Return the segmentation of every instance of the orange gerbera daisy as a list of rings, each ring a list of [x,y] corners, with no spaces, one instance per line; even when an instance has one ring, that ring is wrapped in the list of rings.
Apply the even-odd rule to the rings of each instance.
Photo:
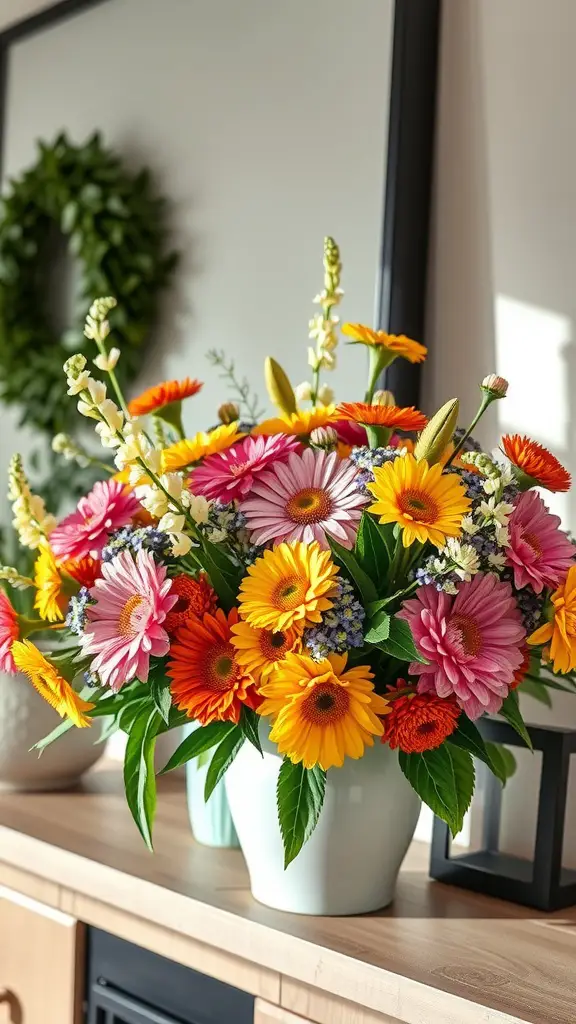
[[[551,661],[554,672],[564,674],[576,668],[576,564],[568,570],[567,578],[554,593],[550,599],[555,613],[552,621],[546,623],[537,629],[527,640],[528,644],[538,646],[544,644],[548,645],[545,650],[545,657]]]
[[[299,410],[287,417],[280,417],[268,419],[257,426],[252,431],[252,435],[269,435],[282,434],[298,436],[309,435],[315,428],[327,426],[338,419],[335,406],[331,405],[319,405],[309,410]]]
[[[393,358],[400,356],[412,363],[421,363],[427,356],[427,347],[403,335],[393,335],[381,330],[375,330],[359,323],[345,323],[342,327],[342,333],[353,339],[352,343],[361,344],[380,349],[387,350]]]
[[[390,687],[389,712],[383,720],[384,730],[382,741],[394,749],[398,748],[405,753],[420,753],[437,748],[455,731],[461,711],[454,696],[440,698],[434,693],[419,694],[415,691],[395,698],[393,692],[405,689],[408,684],[403,680],[398,680],[396,687]]]
[[[248,622],[239,622],[231,628],[233,634],[231,641],[236,649],[236,658],[258,682],[264,681],[281,664],[288,653],[294,650],[299,650],[301,645],[301,631],[295,628],[274,631],[269,629],[252,627]]]
[[[100,560],[92,558],[90,555],[85,557],[66,561],[59,563],[59,568],[61,572],[69,576],[82,586],[89,588],[93,586],[100,573]]]
[[[128,406],[130,414],[134,417],[155,413],[169,405],[174,404],[194,395],[204,386],[200,381],[186,377],[183,381],[174,380],[162,382],[149,388],[131,400]]]
[[[180,628],[176,642],[172,644],[167,672],[172,681],[171,690],[174,701],[178,708],[187,712],[188,717],[204,725],[217,720],[237,723],[244,703],[254,710],[258,706],[259,699],[253,678],[238,661],[235,648],[231,642],[231,630],[238,620],[237,609],[232,609],[227,617],[221,608],[213,615],[206,613],[202,620],[190,619]]]
[[[202,572],[196,580],[185,574],[173,577],[170,594],[179,596],[177,602],[167,615],[164,626],[169,634],[173,634],[187,621],[194,618],[202,619],[205,613],[215,613],[217,600],[216,595],[210,584],[206,575]]]
[[[501,443],[502,449],[508,458],[519,471],[529,485],[541,486],[552,492],[564,492],[569,490],[571,482],[570,474],[555,457],[543,446],[525,436],[515,434],[503,436]]]
[[[341,403],[337,409],[338,416],[342,419],[355,422],[365,426],[372,425],[385,428],[409,431],[421,431],[428,421],[426,416],[413,407],[401,407],[364,403]]]
[[[509,687],[512,689],[516,689],[523,682],[530,667],[531,653],[529,647],[525,645],[524,650],[524,658],[522,663],[516,671],[512,682]]]

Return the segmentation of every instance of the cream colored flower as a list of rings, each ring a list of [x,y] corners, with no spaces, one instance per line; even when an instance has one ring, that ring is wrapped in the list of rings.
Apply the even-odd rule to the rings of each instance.
[[[198,524],[206,523],[208,520],[209,509],[210,505],[206,498],[202,496],[191,496],[190,505],[190,513],[193,520]]]
[[[295,393],[296,399],[300,402],[310,401],[312,394],[312,387],[311,382],[305,381],[297,385],[295,389]]]
[[[115,347],[112,347],[107,355],[101,354],[95,357],[93,361],[97,368],[104,372],[110,372],[116,367],[121,353],[119,349]]]
[[[106,391],[107,393],[106,385],[102,382],[91,377],[88,383],[88,389],[93,402],[96,406],[100,406],[106,398]]]
[[[67,379],[68,389],[67,391],[68,395],[74,396],[87,389],[92,378],[89,371],[82,371],[76,378],[68,377]]]
[[[192,542],[189,536],[183,533],[171,535],[172,549],[172,554],[176,557],[183,557],[189,552],[192,546]]]
[[[330,405],[334,400],[334,390],[325,384],[319,388],[317,397],[320,402],[324,405]]]

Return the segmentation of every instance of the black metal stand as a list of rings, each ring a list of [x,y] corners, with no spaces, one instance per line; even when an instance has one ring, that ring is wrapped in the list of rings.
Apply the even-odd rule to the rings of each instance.
[[[562,868],[562,854],[570,756],[576,752],[576,730],[551,727],[527,727],[535,750],[543,752],[534,861],[501,853],[499,847],[502,789],[501,784],[490,772],[486,773],[483,849],[450,857],[450,835],[447,824],[435,818],[431,850],[430,875],[437,880],[547,911],[557,910],[576,904],[576,871]],[[515,746],[522,746],[522,740],[507,722],[487,718],[478,724],[485,739]]]

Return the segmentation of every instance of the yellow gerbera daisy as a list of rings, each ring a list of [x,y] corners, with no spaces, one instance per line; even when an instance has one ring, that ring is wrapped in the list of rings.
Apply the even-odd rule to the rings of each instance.
[[[283,542],[273,549],[267,551],[248,568],[248,573],[241,582],[239,594],[240,616],[251,625],[276,632],[287,630],[296,625],[302,628],[308,624],[320,622],[322,613],[332,606],[332,598],[336,593],[339,585],[334,581],[339,569],[332,561],[329,551],[321,550],[318,542],[308,543],[298,541],[289,543]]]
[[[373,746],[373,736],[382,736],[384,728],[380,718],[391,710],[386,700],[373,691],[373,674],[368,666],[358,666],[345,671],[348,656],[334,654],[319,662],[303,654],[289,653],[275,675],[259,689],[265,699],[258,709],[259,714],[271,717],[273,722],[270,739],[277,744],[279,752],[285,755],[294,763],[302,762],[307,769],[318,765],[325,770],[342,766],[345,756],[357,759],[363,756],[366,746]]]
[[[438,548],[444,547],[447,538],[460,536],[463,516],[467,513],[472,501],[466,496],[464,484],[456,474],[442,474],[442,465],[429,466],[425,460],[418,461],[409,453],[374,469],[375,481],[366,485],[376,500],[367,510],[377,514],[381,523],[398,523],[402,529],[402,539],[404,547],[409,547],[415,540],[424,543],[429,540]]]
[[[353,339],[352,343],[363,344],[368,346],[387,350],[392,358],[400,356],[412,363],[419,363],[425,360],[427,353],[427,347],[403,335],[393,335],[381,330],[375,330],[359,323],[344,323],[342,327],[342,333]]]
[[[16,667],[27,675],[37,691],[56,711],[62,718],[69,717],[78,728],[90,726],[92,722],[85,714],[96,705],[85,701],[76,693],[72,687],[59,673],[55,666],[28,640],[14,641],[11,651]]]
[[[553,619],[540,627],[528,637],[528,644],[533,645],[547,644],[544,655],[552,664],[554,672],[564,674],[576,668],[576,565],[572,565],[568,571],[566,578],[552,595],[551,600],[554,612]]]
[[[232,626],[232,633],[231,642],[236,649],[236,660],[251,675],[259,682],[264,680],[278,667],[289,652],[300,647],[300,632],[294,628],[274,631],[269,629],[257,628],[246,622],[241,621]]]
[[[253,429],[252,435],[272,435],[276,434],[297,435],[308,435],[316,428],[325,426],[335,422],[339,417],[334,404],[325,405],[319,405],[309,410],[299,410],[289,416],[268,419]]]
[[[34,582],[36,589],[34,608],[38,611],[41,618],[50,622],[60,622],[64,620],[63,607],[67,601],[62,595],[62,579],[53,553],[48,544],[43,544],[34,567]]]
[[[223,424],[208,432],[201,431],[191,438],[180,441],[162,451],[162,472],[169,472],[176,471],[194,463],[202,458],[226,449],[246,435],[238,431],[238,421],[228,424]]]

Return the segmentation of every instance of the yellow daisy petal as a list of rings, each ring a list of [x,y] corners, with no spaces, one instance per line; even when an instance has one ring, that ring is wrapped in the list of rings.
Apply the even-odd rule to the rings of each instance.
[[[176,471],[194,463],[207,456],[229,448],[246,435],[238,431],[238,421],[228,424],[223,424],[208,432],[199,432],[194,437],[180,441],[162,451],[162,472],[169,472]]]
[[[92,722],[85,714],[96,705],[82,699],[41,652],[28,640],[14,641],[11,650],[17,668],[28,676],[37,691],[57,712],[62,718],[69,717],[78,728],[90,726]]]

